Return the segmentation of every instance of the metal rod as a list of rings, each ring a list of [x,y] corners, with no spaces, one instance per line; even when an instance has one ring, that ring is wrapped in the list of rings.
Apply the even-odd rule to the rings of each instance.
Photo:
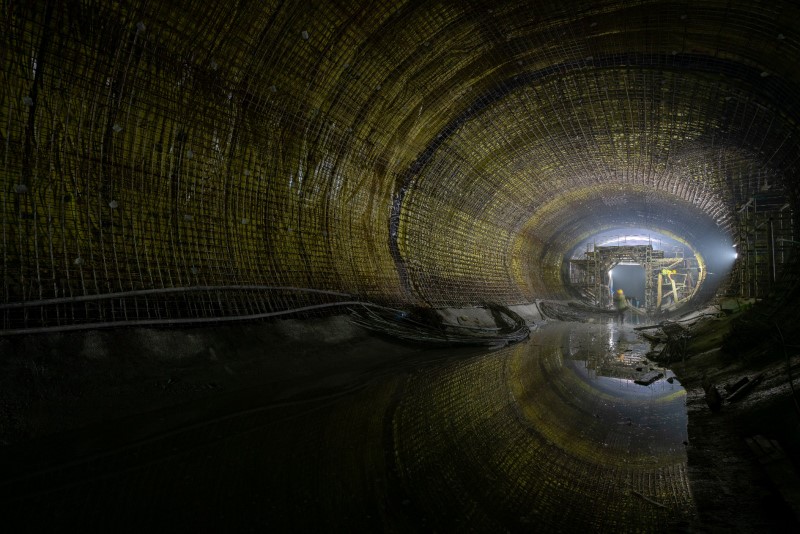
[[[158,294],[179,293],[205,291],[255,290],[296,291],[331,295],[351,298],[355,295],[333,291],[294,287],[267,286],[255,285],[230,285],[228,286],[202,286],[159,288],[143,290],[137,290],[71,297],[67,297],[0,304],[0,309],[10,309],[68,303],[93,301],[120,298],[125,298]]]
[[[769,244],[770,248],[771,278],[771,282],[774,284],[776,280],[776,272],[775,249],[774,226],[773,218],[770,217],[769,221]]]
[[[297,313],[338,306],[349,306],[358,305],[379,308],[401,313],[400,310],[366,302],[356,301],[342,301],[344,302],[328,303],[315,305],[274,312],[245,315],[216,317],[207,317],[142,320],[112,321],[93,323],[73,324],[45,327],[0,330],[0,337],[5,336],[41,333],[47,333],[131,326],[139,326],[196,324],[241,321],[248,321]]]

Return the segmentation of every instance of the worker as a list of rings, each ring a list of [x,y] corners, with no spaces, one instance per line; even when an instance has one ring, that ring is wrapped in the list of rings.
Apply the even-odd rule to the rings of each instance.
[[[614,295],[613,300],[614,306],[617,312],[617,318],[618,322],[623,323],[625,310],[628,308],[628,304],[626,298],[622,289],[618,289]]]

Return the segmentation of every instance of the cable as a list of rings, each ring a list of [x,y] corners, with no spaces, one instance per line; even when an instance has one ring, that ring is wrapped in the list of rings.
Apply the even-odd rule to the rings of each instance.
[[[353,323],[373,331],[408,341],[428,344],[447,345],[487,345],[492,346],[500,344],[507,345],[526,339],[531,332],[522,318],[511,310],[504,309],[500,312],[515,321],[513,326],[498,330],[486,335],[477,335],[471,332],[472,328],[464,328],[459,325],[443,325],[451,330],[441,329],[439,324],[423,323],[414,320],[403,313],[390,317],[376,313],[372,310],[354,310],[351,319]]]
[[[322,294],[352,298],[355,295],[339,292],[307,288],[252,285],[225,285],[223,286],[200,286],[160,288],[100,294],[58,298],[0,304],[0,309],[11,309],[67,303],[82,302],[151,295],[156,294],[181,293],[187,292],[210,291],[245,290],[295,291]]]
[[[280,311],[257,314],[221,317],[139,320],[102,322],[29,328],[4,330],[0,330],[0,337],[5,336],[41,333],[50,333],[96,329],[127,326],[147,326],[158,325],[162,326],[184,324],[196,324],[253,320],[292,314],[332,307],[358,305],[383,309],[401,313],[402,311],[375,304],[358,301],[341,301],[343,302],[321,304]]]

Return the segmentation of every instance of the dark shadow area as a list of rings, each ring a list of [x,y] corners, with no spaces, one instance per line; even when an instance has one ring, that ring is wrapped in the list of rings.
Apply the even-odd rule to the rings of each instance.
[[[6,521],[22,521],[32,529],[71,528],[123,531],[163,530],[404,531],[571,529],[641,529],[689,524],[693,508],[685,476],[685,416],[681,386],[664,380],[646,387],[632,383],[647,347],[628,328],[604,324],[552,323],[534,332],[532,339],[496,351],[479,348],[427,349],[378,339],[336,317],[323,320],[184,331],[111,331],[79,335],[3,340],[3,351],[24,346],[37,355],[28,366],[4,352],[5,371],[15,368],[17,384],[29,375],[36,393],[19,412],[22,417],[11,442],[0,448],[0,499]],[[6,383],[3,402],[24,394]]]

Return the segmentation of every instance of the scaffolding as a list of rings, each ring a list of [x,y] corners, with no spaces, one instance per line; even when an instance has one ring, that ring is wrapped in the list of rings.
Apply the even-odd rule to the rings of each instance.
[[[740,295],[749,298],[763,298],[776,287],[782,275],[793,282],[796,274],[788,270],[784,273],[784,267],[791,257],[798,244],[794,238],[794,227],[793,212],[783,193],[766,191],[753,196],[739,208],[739,219],[737,244],[738,266],[736,277]]]
[[[570,282],[587,302],[600,307],[610,306],[612,293],[608,273],[619,264],[637,264],[642,266],[645,274],[645,290],[644,301],[639,308],[648,312],[666,311],[675,309],[686,302],[695,294],[702,278],[701,267],[694,255],[686,258],[683,247],[676,247],[667,255],[665,251],[656,249],[649,245],[628,245],[604,246],[588,245],[583,258],[570,260]]]

